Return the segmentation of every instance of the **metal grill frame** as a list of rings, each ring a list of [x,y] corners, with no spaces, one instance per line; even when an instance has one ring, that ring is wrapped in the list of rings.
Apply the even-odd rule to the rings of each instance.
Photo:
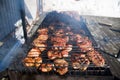
[[[110,68],[110,65],[109,67],[107,63],[105,67],[96,67],[92,65],[89,66],[87,70],[83,72],[84,71],[76,70],[71,69],[71,66],[69,66],[69,70],[67,74],[63,76],[73,76],[71,75],[76,76],[112,76],[112,75],[109,68]],[[43,75],[41,74],[45,75],[43,74],[48,75],[52,75],[57,74],[57,73],[53,71],[46,73],[39,72],[35,67],[28,68],[24,67],[22,66],[24,66],[22,62],[22,61],[18,63],[19,59],[19,57],[17,62],[13,62],[12,65],[9,69],[11,71],[13,71],[24,74],[38,74]],[[86,34],[92,42],[94,47],[95,48],[99,48],[97,44],[93,38],[93,37],[89,31],[85,23],[85,21],[81,16],[81,22],[79,23],[81,26],[85,26],[81,28],[85,31]],[[27,54],[26,54],[33,46],[30,44],[29,44],[30,42],[31,43],[36,36],[37,36],[37,31],[28,42],[29,43],[27,44],[25,44],[25,45],[24,49],[25,48],[25,52],[22,54],[20,54],[17,56],[22,55],[21,58],[22,56],[21,60],[25,58]],[[41,26],[38,28],[43,28],[45,27],[40,27],[43,26],[44,24],[46,23],[44,23],[46,19],[47,19],[47,17],[49,18],[49,16],[47,16],[46,17],[43,22],[43,24],[39,25]],[[100,53],[104,54],[104,53],[100,51]],[[28,46],[30,47],[25,47],[27,46]],[[44,56],[43,54],[42,56]]]

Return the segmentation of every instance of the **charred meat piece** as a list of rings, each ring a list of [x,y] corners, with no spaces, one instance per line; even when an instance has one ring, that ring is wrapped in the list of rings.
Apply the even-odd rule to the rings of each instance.
[[[72,63],[72,67],[75,69],[79,69],[83,71],[87,69],[90,63],[90,62],[87,58],[85,54],[75,54],[73,55],[72,55],[71,59]]]
[[[33,58],[29,57],[26,57],[23,61],[25,65],[25,66],[30,67],[36,66],[34,67],[38,68],[42,62],[42,58],[40,57],[31,57]]]
[[[39,36],[38,34],[38,39],[41,41],[46,41],[48,39],[48,35],[40,34]]]
[[[64,33],[66,32],[62,29],[58,29],[60,30],[56,30],[54,34],[56,36],[61,37],[65,35]]]
[[[49,50],[47,53],[49,59],[52,60],[56,59],[57,58],[62,58],[62,55],[58,52],[60,51],[57,51]]]
[[[89,40],[84,39],[84,41],[80,43],[77,44],[81,51],[82,52],[87,52],[95,49],[92,47],[92,42]]]
[[[83,36],[79,34],[75,34],[75,41],[78,43],[80,43],[84,41],[84,40]]]
[[[68,36],[58,37],[55,36],[51,37],[51,42],[52,42],[55,43],[53,42],[62,43],[67,43],[69,41],[69,37]]]
[[[46,41],[42,41],[38,39],[40,38],[36,38],[35,40],[34,38],[33,45],[36,46],[37,44],[41,44],[44,43],[45,45]]]
[[[38,57],[41,53],[42,52],[38,49],[40,48],[32,48],[28,53],[27,57]]]
[[[57,59],[55,60],[54,61],[55,69],[54,70],[61,75],[63,75],[67,73],[68,71],[68,62],[66,60],[62,59]]]
[[[47,45],[44,43],[39,43],[34,46],[38,47],[41,52],[45,50],[46,50]]]
[[[35,62],[36,61],[32,58],[30,58],[26,57],[23,61],[24,65],[27,67],[33,67]]]
[[[51,41],[53,45],[53,48],[51,49],[56,50],[62,50],[66,48],[66,44],[69,40],[69,37],[65,36],[67,37],[51,37]]]
[[[41,65],[39,69],[40,70],[43,72],[50,72],[53,68],[53,64],[48,63],[45,63],[41,64]]]
[[[36,57],[34,58],[35,60],[35,67],[37,68],[41,65],[42,61],[42,57]]]
[[[92,62],[97,66],[99,67],[103,67],[105,65],[105,61],[101,54],[97,51],[93,50],[94,51],[89,51],[87,54],[87,55]]]
[[[71,44],[67,44],[65,50],[69,52],[71,51],[73,46]]]
[[[48,34],[48,28],[41,28],[43,29],[38,29],[38,31],[37,31],[39,34],[46,35]]]
[[[63,58],[64,57],[68,57],[69,53],[67,50],[62,50],[62,52],[61,50],[59,54],[61,54]]]
[[[52,49],[55,50],[61,50],[65,49],[66,45],[66,43],[55,43],[57,42],[53,43],[53,45]]]
[[[68,57],[69,53],[67,50],[55,51],[51,50],[50,49],[47,53],[49,59],[52,60],[59,58]]]

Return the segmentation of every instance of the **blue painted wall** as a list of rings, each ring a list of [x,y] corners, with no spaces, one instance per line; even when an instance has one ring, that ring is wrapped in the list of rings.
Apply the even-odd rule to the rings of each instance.
[[[24,41],[24,40],[20,38],[25,36],[23,36],[23,29],[21,19],[21,12],[20,12],[24,7],[24,0],[0,0],[0,42],[4,43],[2,44],[4,45],[0,46],[0,71],[2,71],[6,69],[9,65],[12,60],[12,57],[16,56],[17,54],[16,52],[18,48],[22,45],[22,42],[21,41],[25,42]]]
[[[0,40],[1,40],[11,32],[15,29],[15,25],[14,24],[20,19],[21,19],[20,13],[20,9],[19,0],[0,0]]]

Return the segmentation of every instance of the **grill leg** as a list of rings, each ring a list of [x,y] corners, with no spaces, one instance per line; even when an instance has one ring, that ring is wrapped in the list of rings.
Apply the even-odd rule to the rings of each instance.
[[[8,71],[8,75],[10,79],[11,80],[23,80],[21,78],[22,76],[19,72],[15,71]]]
[[[0,80],[10,80],[6,69],[5,71],[1,72],[0,73]]]

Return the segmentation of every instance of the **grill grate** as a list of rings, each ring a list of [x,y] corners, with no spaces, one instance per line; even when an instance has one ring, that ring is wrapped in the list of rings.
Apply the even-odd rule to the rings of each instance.
[[[77,46],[73,46],[73,50],[69,53],[69,57],[65,58],[65,59],[69,64],[68,69],[69,69],[67,74],[64,75],[67,76],[84,76],[82,75],[86,76],[88,75],[93,76],[91,75],[96,76],[112,76],[112,75],[109,68],[111,67],[107,65],[109,64],[105,64],[105,66],[103,67],[97,67],[93,65],[95,64],[90,64],[86,71],[74,70],[71,65],[71,54],[74,53],[80,53],[80,52],[77,48]],[[17,55],[18,56],[14,58],[16,59],[14,60],[9,68],[9,70],[15,71],[25,74],[40,74],[51,75],[58,74],[54,71],[52,71],[47,73],[43,73],[38,70],[34,67],[25,67],[22,61],[26,56],[27,55],[26,53],[33,47],[32,44],[28,44],[27,47],[24,47],[25,51]],[[85,32],[85,34],[82,34],[88,36],[90,40],[91,40],[94,47],[94,48],[98,48],[98,46],[93,38],[91,34],[87,28],[86,23],[85,25],[85,21],[84,23],[82,19],[81,21],[77,22],[79,21],[75,21],[78,23],[77,25],[80,25],[76,28],[78,28],[84,30]],[[47,26],[52,22],[54,22],[59,19],[54,18],[55,17],[57,16],[55,14],[53,18],[54,19],[50,19],[49,21],[49,18],[51,15],[49,15],[45,18],[45,19],[41,25],[40,27],[41,28],[45,28]],[[41,55],[43,59],[43,63],[53,63],[52,61],[47,58],[47,54],[46,54],[48,49],[54,46],[49,46],[48,45],[47,50],[43,51]],[[37,33],[31,38],[32,40],[36,38],[38,34]],[[103,52],[99,51],[99,52],[104,54]],[[73,25],[76,25],[76,22],[75,24],[71,24]],[[68,19],[71,20],[72,20],[72,18]],[[74,20],[73,18],[73,22],[75,22]],[[49,36],[51,35],[53,34],[49,34]],[[61,14],[59,15],[60,17],[61,15]],[[43,27],[41,27],[41,26],[45,26]],[[46,42],[49,43],[49,42],[50,41]],[[63,18],[62,20],[64,21]],[[70,21],[69,24],[70,26]],[[76,27],[72,26],[75,28]],[[54,15],[52,14],[52,16]],[[58,17],[58,13],[57,15]],[[65,16],[64,14],[63,16]],[[76,29],[74,29],[76,30],[78,29]],[[68,22],[67,23],[68,25]]]
[[[74,70],[71,65],[71,59],[70,61],[71,57],[70,59],[71,56],[68,57],[64,59],[69,63],[68,69],[69,69],[67,74],[65,74],[66,76],[70,75],[73,76],[71,75],[76,76],[83,76],[84,75],[85,76],[90,75],[94,76],[92,75],[97,76],[112,76],[112,75],[109,68],[111,67],[106,64],[105,65],[104,67],[98,67],[93,64],[90,64],[86,71]],[[16,58],[17,60],[14,61],[10,67],[9,70],[15,71],[26,74],[34,74],[32,73],[37,74],[42,74],[51,75],[58,74],[56,72],[52,70],[52,71],[47,73],[43,73],[38,70],[34,67],[25,67],[22,61],[20,60],[23,60],[26,55],[25,54],[22,54],[22,57],[21,55],[20,57],[21,54],[19,54]],[[46,54],[43,54],[41,55],[43,59],[43,63],[49,63],[53,64],[53,62],[47,58]],[[46,51],[43,52],[46,53]],[[23,58],[23,55],[25,56]]]

